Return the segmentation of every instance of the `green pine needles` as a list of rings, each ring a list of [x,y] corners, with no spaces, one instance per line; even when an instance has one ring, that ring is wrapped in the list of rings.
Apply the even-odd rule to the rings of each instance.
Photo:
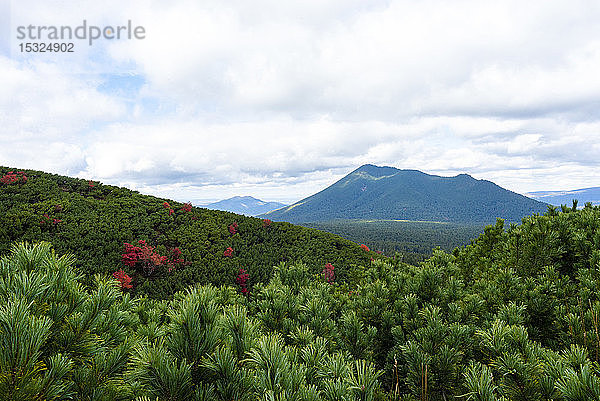
[[[544,400],[567,401],[600,400],[600,208],[589,205],[582,209],[565,208],[525,219],[521,225],[505,228],[502,221],[487,227],[481,236],[451,254],[438,250],[420,266],[412,266],[393,259],[376,259],[365,266],[353,265],[346,276],[331,282],[321,273],[322,267],[299,263],[279,263],[265,281],[254,283],[249,294],[242,294],[237,285],[193,285],[165,300],[131,296],[110,274],[80,278],[74,257],[56,255],[48,242],[15,244],[0,261],[0,400],[8,400],[249,401],[349,401]]]
[[[0,260],[0,399],[5,400],[238,400],[372,400],[380,388],[379,373],[372,363],[362,360],[355,361],[322,338],[311,335],[308,342],[292,345],[290,336],[286,342],[283,333],[270,332],[260,318],[248,316],[248,301],[233,288],[208,286],[194,287],[176,295],[173,301],[152,301],[144,298],[132,299],[121,291],[118,281],[97,277],[92,288],[83,288],[74,272],[72,257],[56,257],[48,242],[35,245],[20,244],[13,247],[9,255]],[[311,333],[310,329],[290,319],[297,332]],[[304,265],[300,270],[303,282],[310,276]],[[318,281],[323,291],[331,285]],[[316,346],[320,350],[312,357]]]

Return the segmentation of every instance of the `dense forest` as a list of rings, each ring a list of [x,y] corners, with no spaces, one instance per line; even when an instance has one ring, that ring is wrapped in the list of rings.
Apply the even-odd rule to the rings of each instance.
[[[161,300],[140,295],[122,275],[99,271],[91,277],[74,256],[55,252],[49,242],[13,244],[0,261],[0,399],[21,400],[343,400],[600,400],[600,297],[600,208],[589,204],[582,208],[549,208],[546,214],[526,217],[521,224],[505,226],[501,219],[469,244],[449,252],[439,250],[417,267],[377,255],[339,275],[336,263],[285,261],[268,270],[267,279],[252,283],[243,269],[235,279],[218,284],[209,278]],[[138,254],[132,251],[126,261],[136,266]],[[365,245],[357,250],[371,256]]]
[[[336,234],[355,242],[365,244],[371,249],[381,251],[385,256],[397,257],[407,263],[414,264],[423,261],[429,257],[434,249],[438,247],[448,252],[457,247],[466,245],[484,231],[484,224],[466,224],[414,221],[376,220],[336,220],[326,222],[304,223],[303,226],[314,228]]]
[[[0,167],[0,254],[6,253],[15,241],[50,242],[59,254],[74,254],[77,268],[83,274],[86,284],[96,273],[109,274],[121,270],[131,281],[133,294],[146,294],[156,298],[166,298],[194,283],[233,284],[240,268],[245,269],[249,283],[266,282],[271,275],[273,267],[281,262],[304,262],[317,272],[327,263],[334,264],[339,277],[345,276],[352,265],[366,264],[377,254],[364,252],[357,244],[325,232],[284,223],[199,208],[165,199],[140,194],[134,191],[97,182],[28,170],[18,170]]]

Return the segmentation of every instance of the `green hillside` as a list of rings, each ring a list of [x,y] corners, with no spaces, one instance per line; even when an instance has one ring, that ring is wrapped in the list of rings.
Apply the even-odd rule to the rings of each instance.
[[[241,267],[249,274],[249,285],[266,280],[270,277],[273,267],[281,262],[305,262],[319,272],[326,263],[332,263],[340,277],[345,276],[351,265],[367,264],[371,256],[362,251],[357,245],[334,235],[285,223],[275,223],[225,212],[213,211],[141,194],[124,188],[30,170],[21,171],[0,166],[0,253],[5,253],[15,241],[49,241],[59,254],[72,254],[77,258],[77,270],[86,277],[86,283],[95,273],[110,274],[121,269],[132,279],[132,293],[165,297],[194,283],[233,284]],[[136,248],[130,247],[130,256],[137,257],[130,265],[123,263],[126,242]],[[230,257],[224,254],[228,248],[233,248]],[[232,224],[238,227],[230,231]],[[145,246],[138,241],[145,241]]]
[[[167,300],[134,299],[118,282],[99,276],[88,287],[78,284],[76,258],[52,255],[49,244],[15,245],[0,261],[0,400],[198,401],[260,400],[265,401],[441,401],[450,400],[519,401],[577,401],[600,400],[600,207],[587,206],[583,209],[550,209],[546,215],[529,217],[519,226],[490,225],[469,245],[449,253],[438,251],[419,267],[380,258],[342,278],[333,271],[315,275],[313,267],[298,263],[278,265],[266,283],[255,285],[249,294],[238,286],[195,286]]]
[[[489,181],[475,179],[465,173],[454,177],[443,177],[430,175],[414,170],[401,170],[390,167],[379,167],[372,165],[364,165],[324,190],[287,207],[270,212],[262,215],[274,220],[301,223],[328,221],[338,219],[367,219],[430,221],[464,223],[492,223],[499,217],[507,221],[518,222],[525,216],[535,213],[544,213],[548,205],[504,189]]]

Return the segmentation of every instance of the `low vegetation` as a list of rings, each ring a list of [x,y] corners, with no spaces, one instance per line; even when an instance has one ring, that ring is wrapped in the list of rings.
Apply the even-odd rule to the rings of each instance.
[[[600,297],[600,208],[589,205],[579,211],[574,208],[550,209],[545,215],[527,217],[522,224],[505,227],[502,221],[488,227],[471,244],[448,253],[438,250],[418,267],[381,257],[338,275],[336,264],[308,266],[302,263],[279,263],[266,281],[248,286],[243,272],[238,271],[236,283],[194,285],[168,299],[133,298],[123,283],[107,274],[97,275],[83,286],[75,257],[55,255],[48,243],[13,245],[0,262],[0,398],[8,400],[50,399],[107,400],[491,400],[600,400]],[[358,250],[370,254],[365,245]]]
[[[234,284],[240,267],[247,271],[249,285],[270,280],[274,266],[282,262],[303,262],[319,273],[326,263],[334,264],[339,277],[344,277],[353,265],[368,264],[373,255],[363,252],[357,244],[328,233],[289,224],[200,208],[187,204],[140,194],[134,191],[97,182],[28,170],[21,171],[0,167],[0,254],[6,253],[16,241],[50,242],[59,254],[72,254],[77,258],[76,266],[86,285],[91,284],[95,274],[110,275],[116,272],[125,280],[130,277],[131,293],[165,299],[195,283]]]
[[[379,220],[334,220],[336,221],[308,223],[302,225],[333,233],[358,243],[366,244],[371,249],[382,252],[385,256],[396,257],[407,263],[416,264],[424,261],[431,256],[433,250],[438,247],[448,252],[457,247],[466,245],[483,232],[484,224],[465,224],[434,222]]]

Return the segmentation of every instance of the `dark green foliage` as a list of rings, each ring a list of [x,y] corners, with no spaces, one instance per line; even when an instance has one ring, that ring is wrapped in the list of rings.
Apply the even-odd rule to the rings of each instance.
[[[135,341],[130,335],[139,322],[132,311],[135,304],[127,294],[122,295],[115,281],[97,277],[91,291],[83,291],[73,271],[73,258],[57,256],[50,252],[50,244],[44,243],[34,246],[23,245],[12,248],[10,256],[0,259],[0,400],[46,400],[73,398],[80,400],[118,400],[130,398],[120,392],[119,387],[123,380],[122,374],[129,359]]]
[[[380,220],[338,220],[325,222],[305,223],[301,225],[333,233],[358,243],[366,244],[372,251],[379,251],[388,256],[398,256],[406,263],[417,264],[426,260],[431,254],[433,249],[439,247],[448,252],[459,246],[463,246],[469,244],[471,240],[483,232],[484,224],[466,224],[406,221]]]
[[[194,285],[164,300],[124,295],[115,280],[99,276],[92,279],[77,276],[73,257],[56,257],[47,243],[15,246],[0,262],[0,399],[14,400],[31,399],[232,401],[237,400],[430,400],[600,400],[600,208],[589,205],[582,209],[551,209],[544,215],[525,218],[519,226],[497,222],[466,246],[447,253],[438,249],[420,266],[407,265],[398,259],[380,258],[350,267],[330,284],[322,274],[323,264],[278,263],[247,297],[233,283]],[[247,223],[239,219],[240,233],[227,238],[240,239]]]
[[[194,283],[233,284],[239,268],[245,269],[250,276],[250,285],[268,280],[272,272],[272,267],[282,262],[305,262],[317,274],[327,262],[334,264],[338,278],[344,277],[352,264],[367,264],[371,255],[360,250],[357,245],[334,235],[285,223],[274,223],[264,228],[262,220],[229,213],[198,208],[186,213],[178,202],[168,201],[173,214],[163,204],[164,200],[125,189],[92,182],[34,171],[26,170],[28,182],[8,185],[0,184],[0,253],[5,253],[14,241],[50,241],[58,253],[76,256],[78,271],[84,275],[84,283],[89,284],[95,273],[107,274],[123,268],[133,279],[133,294],[147,294],[156,298],[166,298]],[[174,248],[179,248],[185,262],[169,273],[167,266],[161,266],[150,273],[123,266],[121,259],[125,242],[137,245],[137,240],[144,240],[161,255],[169,256]],[[232,236],[228,229],[228,225],[238,222],[238,233]],[[223,253],[229,246],[235,250],[232,258],[223,257]],[[0,167],[0,175],[10,170]]]
[[[508,221],[517,222],[527,215],[545,212],[547,205],[543,203],[504,189],[489,181],[475,179],[465,173],[454,177],[443,177],[430,175],[414,170],[400,170],[395,168],[364,165],[329,187],[288,207],[279,209],[262,215],[273,220],[297,223],[319,222],[343,219],[375,220],[382,219],[466,223],[493,223],[498,217]]]

